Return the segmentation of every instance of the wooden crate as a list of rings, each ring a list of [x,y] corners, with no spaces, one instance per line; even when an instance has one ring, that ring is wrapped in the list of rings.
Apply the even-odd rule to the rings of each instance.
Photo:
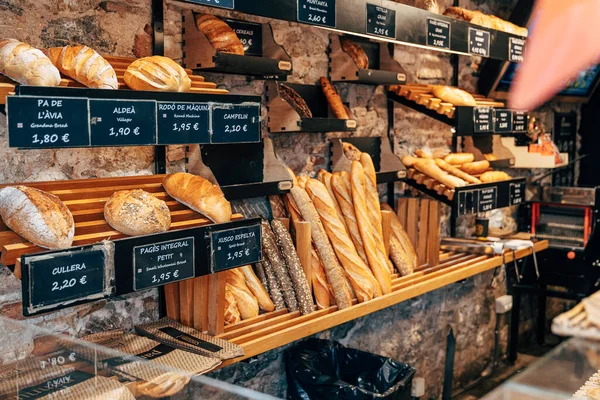
[[[440,203],[436,201],[432,200],[416,198],[399,198],[397,206],[397,211],[398,217],[401,223],[405,228],[412,243],[417,253],[419,265],[427,265],[433,267],[439,265],[440,243]]]

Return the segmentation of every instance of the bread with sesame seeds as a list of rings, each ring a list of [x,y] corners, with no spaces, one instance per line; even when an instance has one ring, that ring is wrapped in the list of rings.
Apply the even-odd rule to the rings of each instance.
[[[126,235],[133,236],[153,234],[167,231],[170,227],[171,223],[171,218],[169,209],[165,202],[161,200],[149,193],[140,189],[124,190],[115,192],[108,200],[105,205],[104,212],[105,219],[112,228]]]

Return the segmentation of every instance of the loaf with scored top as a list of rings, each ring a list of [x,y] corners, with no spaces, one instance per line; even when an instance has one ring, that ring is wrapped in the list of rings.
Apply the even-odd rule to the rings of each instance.
[[[109,225],[119,232],[130,236],[145,235],[162,232],[169,230],[171,223],[171,217],[169,208],[164,201],[159,199],[148,192],[138,189],[132,190],[124,190],[115,192],[107,201],[104,208],[104,216]]]
[[[99,54],[94,50],[86,46],[80,45],[74,45],[47,49],[46,53],[52,62],[59,70],[63,74],[90,88],[109,89],[115,90],[118,89],[118,82],[116,73],[112,66]]]
[[[258,316],[259,312],[259,308],[258,301],[246,284],[244,274],[238,269],[226,270],[226,285],[235,298],[242,321],[243,320]]]
[[[322,168],[318,173],[318,180],[325,185],[330,196],[333,202],[336,212],[342,223],[346,226],[345,221],[343,217],[341,209],[334,194],[331,182],[332,174]]]
[[[23,85],[38,86],[58,86],[61,81],[60,74],[57,68],[53,65],[51,61],[42,51],[27,44],[14,39],[5,39],[0,41],[0,73],[17,82]]]
[[[241,321],[241,317],[235,297],[231,290],[231,286],[226,284],[225,291],[225,311],[224,320],[225,324],[233,324]]]
[[[196,17],[196,24],[198,28],[206,37],[215,51],[220,52],[241,55],[245,54],[243,44],[232,28],[226,23],[214,15],[206,14],[198,14]]]
[[[365,52],[360,45],[347,38],[340,38],[342,48],[344,52],[350,56],[356,65],[360,69],[369,69],[369,61],[368,57]]]
[[[199,176],[187,173],[179,172],[165,177],[162,184],[168,194],[176,200],[207,217],[217,223],[230,222],[232,213],[231,204],[226,199],[220,187]]]
[[[313,118],[312,112],[306,102],[295,90],[288,86],[283,84],[278,84],[278,90],[279,96],[291,106],[298,114],[302,118]]]
[[[0,190],[0,215],[6,226],[23,238],[38,246],[49,249],[61,249],[70,247],[73,241],[75,226],[73,217],[70,211],[58,197],[54,195],[41,190],[24,186],[9,186]]]
[[[191,80],[187,73],[179,64],[167,57],[159,56],[152,56],[139,59],[130,64],[124,74],[124,80],[128,87],[135,90],[158,91],[189,92],[191,86]]]

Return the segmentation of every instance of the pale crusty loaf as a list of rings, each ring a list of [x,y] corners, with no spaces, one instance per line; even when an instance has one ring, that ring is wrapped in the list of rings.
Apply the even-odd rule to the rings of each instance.
[[[181,203],[202,214],[217,223],[229,222],[231,218],[232,212],[230,203],[226,200],[222,191],[219,186],[212,183],[202,177],[187,173],[181,172],[169,175],[163,180],[163,186],[169,195]]]
[[[317,211],[332,245],[339,260],[347,274],[359,302],[367,301],[379,296],[382,294],[381,288],[369,268],[358,255],[354,246],[344,226],[339,219],[333,206],[333,202],[323,184],[317,180],[311,179],[307,182],[306,189]]]
[[[161,56],[152,56],[139,59],[130,64],[124,74],[124,80],[128,87],[135,90],[187,92],[191,89],[191,80],[184,69],[178,64],[169,58]]]
[[[488,28],[503,31],[509,33],[526,37],[528,36],[528,29],[526,28],[520,27],[512,23],[492,15],[488,15],[474,10],[469,10],[458,7],[450,7],[443,13],[446,15]]]
[[[167,231],[170,227],[171,223],[170,211],[166,203],[149,193],[139,189],[118,191],[111,196],[105,204],[104,211],[105,218],[109,225],[123,234],[132,236],[145,235]]]
[[[196,24],[198,28],[206,37],[215,51],[240,55],[244,55],[244,47],[241,41],[233,30],[225,22],[213,15],[207,14],[200,14],[196,16]]]
[[[225,313],[224,320],[225,324],[233,324],[241,321],[241,317],[239,309],[237,304],[236,299],[231,290],[231,286],[226,284],[225,293]]]
[[[243,273],[245,280],[247,286],[256,298],[258,302],[260,309],[269,312],[274,311],[275,307],[267,292],[265,288],[252,269],[251,266],[247,265],[239,268],[239,270]]]
[[[414,164],[414,168],[428,176],[440,182],[448,187],[452,189],[459,187],[466,186],[467,183],[463,180],[457,177],[451,175],[444,171],[439,167],[438,167],[433,159],[420,159]]]
[[[118,82],[115,70],[108,62],[94,50],[86,46],[79,45],[46,49],[46,53],[52,62],[59,70],[63,74],[77,81],[90,88],[111,89],[118,89]]]
[[[58,86],[61,80],[59,71],[52,63],[50,59],[40,50],[14,39],[5,39],[0,41],[0,73],[17,82],[24,85],[39,86]]]
[[[477,104],[475,100],[472,95],[465,91],[454,87],[444,86],[434,86],[432,92],[434,96],[446,102],[450,103],[456,106],[476,106]]]
[[[259,310],[258,302],[256,298],[247,286],[245,280],[243,273],[238,269],[226,270],[226,285],[235,298],[242,321],[243,320],[258,316]]]
[[[7,226],[20,236],[38,246],[50,249],[61,249],[70,247],[73,241],[75,225],[72,214],[57,196],[37,189],[23,186],[7,187],[0,190],[0,215]]]

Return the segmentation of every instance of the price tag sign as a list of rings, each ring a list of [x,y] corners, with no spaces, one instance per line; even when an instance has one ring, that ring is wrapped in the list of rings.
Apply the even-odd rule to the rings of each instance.
[[[450,22],[440,20],[431,18],[427,18],[427,45],[433,47],[445,49],[450,49],[451,27]]]
[[[490,51],[490,32],[477,29],[473,28],[469,28],[469,53],[475,55],[485,57],[489,57]]]
[[[211,269],[213,273],[257,262],[261,260],[262,249],[261,244],[261,226],[258,224],[253,226],[236,228],[211,233],[212,264]]]
[[[159,102],[157,105],[158,109],[158,144],[189,144],[193,143],[204,144],[210,143],[210,107],[208,103]]]
[[[369,34],[395,39],[396,35],[396,11],[394,10],[372,4],[367,3],[367,18],[366,33]]]
[[[24,288],[28,289],[24,293],[24,312],[28,315],[77,301],[105,298],[112,292],[109,276],[110,269],[114,267],[114,262],[102,246],[92,246],[82,250],[57,252],[44,255],[26,256],[23,264],[27,271],[27,282],[23,281]]]
[[[193,3],[195,3],[200,4],[217,7],[225,8],[230,9],[234,9],[234,0],[186,0]]]
[[[509,61],[513,62],[522,63],[524,60],[523,56],[525,41],[526,40],[522,39],[511,37],[509,40]]]
[[[494,109],[494,117],[495,121],[494,126],[494,133],[513,133],[513,125],[512,111],[504,109]]]
[[[459,202],[458,206],[459,210],[459,215],[463,215],[470,214],[478,212],[479,208],[479,190],[473,190],[469,191],[463,191],[459,192]]]
[[[192,278],[195,276],[194,267],[195,263],[194,238],[190,237],[188,238],[178,239],[154,244],[134,247],[133,261],[134,275],[134,290],[140,290]]]
[[[156,133],[157,129],[156,114],[156,101],[118,100],[106,100],[90,99],[90,118],[91,140],[93,146],[151,145],[156,144]]]
[[[479,203],[478,212],[484,212],[496,209],[497,205],[497,190],[496,186],[491,188],[481,189],[479,192]]]
[[[212,132],[211,143],[232,143],[255,142],[260,142],[261,135],[260,122],[260,104],[243,104],[239,105],[233,104],[214,104],[212,110]]]
[[[509,196],[510,194],[509,203],[510,206],[516,205],[524,203],[525,199],[526,183],[522,182],[520,183],[511,183],[509,187]]]
[[[513,132],[526,132],[527,130],[527,121],[528,117],[527,112],[521,111],[513,111]]]
[[[489,107],[476,107],[473,109],[474,127],[474,133],[489,133],[493,132],[493,120],[492,109]]]
[[[9,146],[26,149],[34,149],[72,147],[82,147],[90,145],[88,118],[88,99],[72,98],[40,98],[21,96],[7,96],[7,110]]]
[[[297,17],[299,22],[336,28],[336,0],[297,0],[298,13]]]
[[[229,19],[223,19],[234,31],[244,46],[245,56],[253,56],[262,57],[263,55],[262,42],[263,44],[262,35],[262,26],[261,24],[242,21]]]

